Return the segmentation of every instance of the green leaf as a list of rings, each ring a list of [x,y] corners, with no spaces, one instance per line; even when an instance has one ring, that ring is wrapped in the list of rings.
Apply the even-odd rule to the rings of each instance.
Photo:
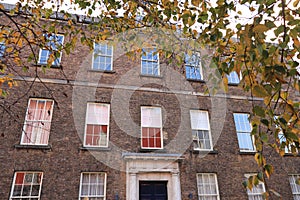
[[[260,106],[254,106],[253,111],[255,114],[261,117],[265,117],[265,110]]]
[[[261,85],[255,85],[252,91],[255,96],[258,97],[265,97],[269,96],[269,95],[266,89]]]
[[[265,23],[268,28],[271,29],[277,26],[273,23],[275,22],[270,21],[266,21],[266,23]]]
[[[267,143],[268,143],[268,139],[269,139],[267,134],[265,133],[261,133],[260,138],[262,142]]]
[[[257,177],[260,181],[264,181],[263,177],[263,173],[261,172],[260,171],[257,175]]]
[[[261,119],[261,123],[262,123],[268,127],[269,125],[269,121],[266,119]]]
[[[286,132],[285,135],[285,137],[289,140],[290,138],[290,140],[298,142],[299,140],[298,134],[297,136],[295,133],[290,132]]]
[[[276,29],[275,28],[274,32],[277,38],[279,35],[279,34],[283,33],[284,29],[284,26],[282,25],[280,26]]]
[[[271,174],[273,174],[274,171],[274,167],[272,165],[268,164],[267,163],[264,167],[264,171],[267,177],[269,178]]]

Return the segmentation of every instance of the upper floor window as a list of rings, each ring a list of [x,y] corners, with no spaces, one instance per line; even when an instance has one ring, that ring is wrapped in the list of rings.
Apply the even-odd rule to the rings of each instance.
[[[142,50],[141,63],[141,73],[142,75],[146,75],[159,76],[160,75],[159,62],[159,55],[156,49],[149,50],[145,49]]]
[[[289,180],[293,195],[294,200],[299,200],[300,198],[300,174],[296,174],[292,175],[289,175]]]
[[[5,50],[5,44],[2,42],[0,42],[0,58],[4,56]]]
[[[279,140],[281,145],[282,145],[286,146],[284,148],[284,152],[287,153],[292,153],[291,147],[292,145],[290,144],[286,145],[286,141],[287,143],[286,138],[284,135],[282,131],[280,131],[278,135]]]
[[[45,34],[45,37],[48,42],[46,43],[46,47],[42,49],[40,49],[39,58],[39,64],[47,64],[48,60],[51,57],[49,56],[54,56],[54,60],[52,64],[52,65],[57,66],[61,65],[60,64],[61,58],[61,53],[54,52],[60,49],[63,44],[64,36],[62,35],[49,34]]]
[[[279,124],[276,124],[276,122],[275,123],[275,128],[279,130],[278,134],[278,138],[280,142],[280,147],[283,148],[284,148],[284,152],[287,153],[293,153],[292,150],[292,145],[296,145],[295,144],[294,142],[289,142],[287,141],[285,136],[281,127],[280,127],[280,120],[278,120],[278,116],[276,116],[275,115],[274,120],[278,122],[277,123],[279,123]],[[288,121],[288,125],[290,124]],[[295,149],[296,151],[297,153],[297,149]]]
[[[79,196],[79,200],[93,199],[101,200],[105,200],[106,198],[106,173],[100,172],[84,172],[86,173],[81,173],[80,187]]]
[[[251,200],[263,200],[265,199],[263,195],[266,192],[264,183],[260,181],[259,181],[258,185],[254,186],[256,185],[254,185],[251,191],[248,187],[247,189],[248,199]],[[253,176],[253,174],[245,174],[245,177],[248,178],[251,176]]]
[[[10,196],[10,200],[17,199],[31,199],[38,200],[40,199],[42,182],[43,174],[42,172],[15,172],[14,177],[11,194]]]
[[[212,150],[212,144],[210,130],[209,118],[208,113],[207,111],[195,110],[190,110],[191,124],[192,132],[194,147],[195,150]]]
[[[84,146],[93,147],[107,147],[108,145],[109,131],[109,122],[110,106],[109,104],[93,103],[88,103],[87,106],[86,118],[85,133],[84,142]]]
[[[234,113],[234,120],[237,134],[239,146],[239,149],[242,151],[255,151],[253,140],[253,138],[251,135],[252,128],[249,119],[249,115],[245,113]]]
[[[95,70],[99,70],[110,71],[112,70],[113,62],[113,46],[107,44],[95,43],[94,43],[93,62],[92,69]]]
[[[231,71],[229,75],[227,75],[229,85],[230,84],[239,84],[240,80],[240,78],[237,73],[236,71]]]
[[[202,72],[201,59],[200,55],[193,53],[191,56],[187,54],[185,54],[185,61],[186,77],[187,79],[198,80],[203,80]]]
[[[25,119],[25,121],[22,134],[21,144],[26,145],[47,145],[49,137],[50,131],[51,122],[53,110],[53,100],[45,99],[37,99],[31,98],[33,99],[29,99],[29,101]]]
[[[220,199],[219,194],[217,179],[217,175],[213,173],[201,173],[197,174],[197,179],[198,195],[198,199],[201,200],[218,200]]]
[[[149,149],[159,149],[163,148],[162,127],[162,121],[161,108],[159,107],[141,107],[141,127],[142,131],[141,136],[141,144],[142,148]]]

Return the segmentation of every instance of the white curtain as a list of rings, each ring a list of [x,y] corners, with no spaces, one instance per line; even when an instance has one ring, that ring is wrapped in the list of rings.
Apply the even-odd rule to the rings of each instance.
[[[109,105],[105,104],[92,103],[88,103],[87,108],[87,124],[102,124],[107,125],[109,122]]]
[[[141,110],[141,126],[144,127],[155,127],[159,128],[162,127],[162,123],[161,108],[157,107],[142,107]]]
[[[191,122],[191,128],[194,130],[209,130],[208,111],[194,110],[190,110]]]

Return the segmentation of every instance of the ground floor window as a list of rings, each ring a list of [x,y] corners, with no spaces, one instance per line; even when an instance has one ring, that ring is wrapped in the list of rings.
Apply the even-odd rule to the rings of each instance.
[[[100,172],[85,172],[81,174],[80,189],[79,200],[105,200],[106,198],[106,173]]]
[[[219,193],[218,189],[217,178],[216,174],[212,173],[198,173],[197,176],[198,195],[198,199],[201,200],[219,200]]]
[[[40,198],[42,182],[43,174],[42,172],[15,172],[12,188],[10,199],[12,200],[14,199],[18,199],[39,200]]]

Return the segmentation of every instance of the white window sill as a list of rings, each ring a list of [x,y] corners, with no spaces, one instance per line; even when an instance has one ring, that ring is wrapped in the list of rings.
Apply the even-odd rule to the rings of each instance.
[[[81,146],[79,149],[83,151],[109,151],[112,149],[109,147],[100,147],[94,146],[96,147],[90,146]]]
[[[164,78],[160,75],[157,75],[145,74],[140,74],[140,77],[155,78]]]
[[[208,154],[206,153],[211,154],[218,154],[218,151],[213,149],[194,149],[191,151],[195,154]]]
[[[39,149],[46,150],[50,150],[53,148],[49,145],[37,145],[31,144],[33,145],[29,144],[16,144],[13,146],[17,149]]]
[[[157,152],[166,153],[167,151],[165,149],[161,148],[141,148],[140,147],[139,152]]]
[[[117,72],[113,70],[108,70],[94,69],[90,69],[87,71],[91,72],[100,73],[111,73],[112,74]]]
[[[61,68],[61,64],[57,65],[52,65],[49,67],[54,68]],[[37,63],[37,66],[47,66],[47,63]]]
[[[186,78],[187,81],[197,82],[204,83],[206,82],[202,79],[198,79]]]
[[[252,150],[239,150],[239,154],[244,155],[255,155],[257,152],[258,151]]]
[[[232,83],[228,82],[228,86],[237,86],[241,83]]]

